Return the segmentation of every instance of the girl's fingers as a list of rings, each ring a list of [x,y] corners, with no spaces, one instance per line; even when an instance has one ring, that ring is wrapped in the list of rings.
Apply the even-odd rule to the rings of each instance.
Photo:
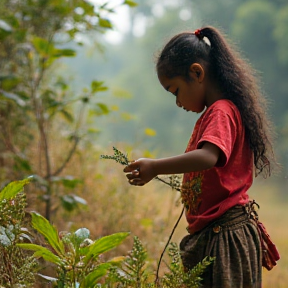
[[[132,171],[131,173],[127,174],[126,175],[127,178],[130,179],[134,179],[138,177],[139,177],[139,171],[134,171],[136,170]]]
[[[139,168],[138,165],[137,163],[136,165],[136,161],[132,160],[134,161],[131,161],[129,165],[128,165],[122,170],[126,173],[134,171],[132,170],[137,170]]]
[[[129,183],[132,185],[139,186],[143,186],[145,184],[141,178],[136,178],[132,179],[129,179]]]

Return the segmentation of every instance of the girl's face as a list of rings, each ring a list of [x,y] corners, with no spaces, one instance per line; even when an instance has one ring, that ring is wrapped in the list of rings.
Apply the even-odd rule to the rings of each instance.
[[[191,80],[189,81],[180,76],[175,77],[170,79],[165,76],[158,75],[159,80],[164,89],[170,92],[176,96],[176,105],[184,110],[199,113],[203,111],[205,107],[205,95],[204,84],[199,80],[199,76],[198,72],[194,75],[190,75]]]

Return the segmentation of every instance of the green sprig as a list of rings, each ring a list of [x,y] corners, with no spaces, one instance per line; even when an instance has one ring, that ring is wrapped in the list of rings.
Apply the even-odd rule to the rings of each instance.
[[[128,164],[132,162],[128,159],[127,153],[125,154],[117,149],[117,148],[113,146],[114,154],[115,155],[100,155],[100,158],[103,159],[110,159],[116,161],[116,162],[126,166],[126,165],[130,165]],[[157,176],[156,175],[155,179],[160,181],[165,184],[171,187],[171,188],[180,192],[181,190],[180,180],[178,175],[172,175],[170,176],[169,177],[169,181],[166,180]]]
[[[110,159],[116,161],[116,162],[121,164],[124,165],[128,165],[129,163],[128,157],[127,154],[125,154],[120,151],[115,147],[113,147],[114,153],[114,155],[110,156],[112,155],[100,155],[100,158],[103,159]]]

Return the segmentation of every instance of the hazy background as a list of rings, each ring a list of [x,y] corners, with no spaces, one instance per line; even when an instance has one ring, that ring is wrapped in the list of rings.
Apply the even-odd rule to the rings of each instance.
[[[85,34],[70,32],[72,41],[64,43],[64,47],[76,50],[76,57],[59,58],[39,86],[38,99],[43,111],[34,108],[29,84],[39,76],[38,66],[31,78],[26,82],[27,65],[17,53],[10,60],[0,49],[0,117],[0,183],[2,187],[8,182],[36,174],[36,184],[31,184],[27,189],[28,210],[36,210],[44,215],[45,205],[49,202],[52,222],[61,230],[74,230],[80,227],[87,227],[95,238],[115,232],[128,231],[140,237],[147,250],[154,269],[181,209],[178,193],[167,188],[164,184],[153,181],[143,187],[131,187],[127,182],[120,164],[99,159],[101,154],[113,154],[112,145],[128,153],[129,160],[141,157],[162,157],[182,153],[185,149],[196,121],[200,115],[179,109],[175,104],[175,97],[165,91],[158,82],[155,67],[155,58],[170,37],[184,30],[194,30],[203,26],[212,25],[222,30],[229,39],[256,70],[268,100],[269,115],[275,126],[275,152],[282,168],[269,179],[257,178],[249,193],[260,205],[260,219],[266,226],[281,254],[279,264],[270,272],[264,271],[263,287],[288,288],[288,232],[287,228],[288,210],[288,57],[288,0],[178,0],[151,0],[139,1],[137,7],[122,6],[107,16],[114,25],[113,29],[103,35],[89,29]],[[29,15],[33,5],[27,11],[33,34],[46,39],[48,30],[45,24],[48,8],[35,15]],[[178,243],[185,234],[186,221],[183,217],[172,240]],[[92,80],[103,81],[107,91],[101,88],[94,93],[90,92]],[[34,55],[36,64],[46,42],[38,39],[33,45],[39,44]],[[15,36],[15,42],[31,52],[22,42],[29,41],[20,33]],[[0,38],[9,39],[1,32],[13,33],[0,21]],[[12,25],[7,17],[0,1],[0,17]],[[124,254],[131,248],[132,238],[119,251]],[[46,152],[40,127],[46,134],[49,146]],[[85,13],[78,7],[76,19],[80,19]],[[124,1],[107,1],[112,7]],[[56,35],[60,41],[66,34],[61,31]],[[47,173],[46,168],[50,160],[51,172]],[[69,150],[73,156],[65,162]],[[54,175],[64,161],[64,168]],[[85,103],[90,109],[81,110]],[[58,1],[50,1],[58,8]],[[23,0],[28,6],[33,2]],[[98,5],[106,1],[94,1]],[[43,119],[36,118],[42,112]],[[6,88],[11,94],[4,94]],[[48,149],[49,157],[44,156]],[[14,30],[18,32],[16,22]],[[47,201],[49,195],[51,202]]]

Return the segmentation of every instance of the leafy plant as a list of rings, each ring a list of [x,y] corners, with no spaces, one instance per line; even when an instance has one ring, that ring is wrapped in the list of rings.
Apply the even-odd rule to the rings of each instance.
[[[104,253],[118,246],[130,234],[125,232],[114,234],[102,237],[94,241],[90,239],[90,231],[85,228],[81,228],[73,233],[62,233],[60,237],[57,229],[45,218],[37,213],[32,212],[32,225],[39,233],[43,235],[47,242],[48,247],[44,247],[36,244],[32,244],[28,243],[18,244],[18,247],[30,250],[35,251],[33,256],[37,258],[41,257],[45,260],[57,266],[57,278],[48,277],[44,275],[40,275],[44,278],[55,283],[59,287],[77,287],[84,288],[95,287],[101,277],[105,275],[108,268],[115,264],[116,260],[101,263],[99,256]]]
[[[4,284],[6,288],[15,287],[18,285],[23,285],[23,287],[32,287],[35,279],[35,274],[38,268],[36,259],[27,255],[24,251],[17,246],[17,243],[27,240],[30,241],[30,236],[26,228],[23,227],[24,221],[26,202],[26,198],[22,188],[29,183],[29,179],[25,179],[25,180],[13,182],[4,187],[0,194],[0,286]]]
[[[89,122],[94,122],[96,117],[109,114],[110,110],[102,100],[96,97],[99,93],[108,89],[103,81],[95,80],[91,81],[90,87],[84,87],[77,95],[69,85],[68,76],[59,75],[60,58],[69,57],[76,57],[76,50],[69,48],[78,45],[83,45],[78,38],[93,32],[92,41],[100,47],[97,37],[114,27],[107,16],[115,12],[115,8],[122,5],[133,7],[137,4],[133,1],[126,1],[112,6],[111,3],[97,4],[87,0],[68,1],[64,0],[37,0],[33,1],[27,0],[20,1],[1,0],[0,5],[0,64],[1,68],[0,79],[0,136],[2,140],[0,144],[0,156],[2,163],[0,170],[0,181],[19,179],[35,173],[37,199],[43,200],[45,207],[45,216],[49,221],[54,208],[61,205],[69,211],[77,207],[79,198],[67,194],[65,183],[58,178],[67,179],[68,175],[62,175],[68,165],[76,154],[81,154],[79,143],[85,139],[89,143],[89,135],[96,135],[89,128]],[[65,149],[61,148],[60,144],[65,143]]]
[[[182,263],[180,253],[178,248],[175,243],[171,243],[169,249],[169,255],[171,259],[171,264],[169,268],[170,272],[165,274],[161,281],[163,286],[169,288],[176,287],[180,287],[195,288],[200,287],[200,283],[202,279],[201,276],[206,268],[208,266],[216,259],[212,257],[206,257],[199,263],[195,267],[190,270],[186,271],[185,270]]]
[[[104,287],[139,288],[151,288],[155,287],[170,288],[195,288],[200,287],[201,275],[203,273],[207,266],[213,262],[214,258],[208,257],[203,260],[192,269],[188,271],[185,270],[182,264],[179,249],[175,243],[171,243],[169,249],[169,255],[171,262],[168,268],[168,272],[165,273],[163,277],[155,280],[156,281],[151,280],[153,275],[151,271],[147,267],[147,253],[138,237],[135,236],[132,250],[121,264],[120,268],[114,267],[109,269],[109,275],[106,280]]]

